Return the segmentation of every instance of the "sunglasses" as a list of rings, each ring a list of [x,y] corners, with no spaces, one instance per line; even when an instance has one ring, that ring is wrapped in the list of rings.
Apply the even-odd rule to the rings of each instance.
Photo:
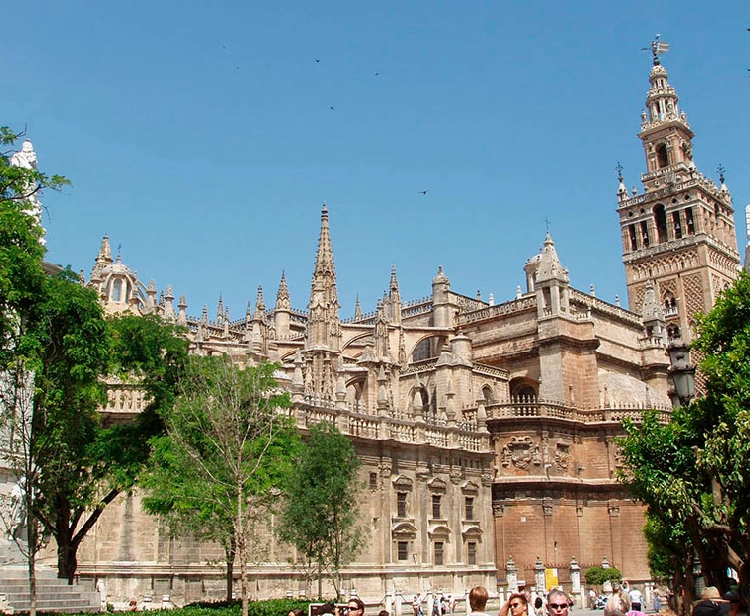
[[[570,606],[566,603],[564,604],[552,603],[548,603],[548,606],[550,609],[557,610],[567,609]]]
[[[514,603],[509,605],[510,608],[515,609],[521,606],[521,604],[519,603]]]

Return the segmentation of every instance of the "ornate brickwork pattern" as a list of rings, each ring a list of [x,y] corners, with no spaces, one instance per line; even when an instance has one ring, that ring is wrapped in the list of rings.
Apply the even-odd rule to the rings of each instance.
[[[709,264],[727,275],[731,279],[735,279],[737,270],[738,261],[730,258],[719,252],[711,249],[708,254],[709,259]]]
[[[683,279],[683,286],[685,298],[685,303],[687,314],[691,317],[697,313],[702,312],[704,308],[703,297],[703,292],[701,278],[700,274],[688,274]]]

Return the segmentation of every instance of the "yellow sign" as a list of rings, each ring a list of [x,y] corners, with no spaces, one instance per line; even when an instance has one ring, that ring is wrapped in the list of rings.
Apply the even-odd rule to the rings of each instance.
[[[545,568],[545,581],[546,589],[551,589],[551,588],[559,586],[558,572],[558,568]]]

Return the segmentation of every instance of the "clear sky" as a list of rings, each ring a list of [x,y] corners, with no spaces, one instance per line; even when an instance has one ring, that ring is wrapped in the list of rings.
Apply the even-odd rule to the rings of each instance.
[[[358,293],[365,313],[374,309],[396,265],[404,300],[427,296],[439,263],[458,293],[509,300],[524,281],[523,264],[541,248],[548,224],[573,285],[609,301],[626,298],[616,203],[616,164],[622,163],[627,187],[639,186],[645,160],[638,134],[651,65],[650,53],[642,51],[658,32],[672,47],[662,59],[695,134],[694,155],[699,170],[715,179],[719,162],[726,168],[726,182],[734,198],[741,253],[745,242],[744,207],[750,200],[749,122],[750,2],[570,0],[566,2],[445,0],[155,1],[5,1],[2,8],[0,123],[20,131],[26,125],[43,170],[68,176],[74,186],[43,197],[50,260],[90,273],[103,234],[142,281],[186,295],[190,315],[199,316],[204,303],[212,319],[221,293],[233,319],[241,318],[262,283],[266,304],[271,307],[284,269],[295,308],[307,307],[323,201],[329,209],[342,318],[350,316]]]

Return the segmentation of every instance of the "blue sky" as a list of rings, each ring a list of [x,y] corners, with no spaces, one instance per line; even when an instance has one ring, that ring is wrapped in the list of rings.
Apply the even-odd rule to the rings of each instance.
[[[50,260],[90,272],[103,234],[142,280],[187,296],[189,314],[198,315],[206,303],[213,318],[220,293],[236,320],[262,284],[267,305],[272,305],[284,269],[295,308],[307,307],[323,201],[328,203],[342,317],[350,316],[358,293],[365,312],[373,310],[396,265],[404,299],[425,297],[440,263],[457,292],[505,301],[524,283],[523,265],[543,244],[547,219],[562,262],[569,268],[573,285],[609,301],[626,297],[616,205],[616,163],[622,163],[627,186],[639,185],[645,162],[638,134],[651,64],[646,48],[657,32],[672,48],[662,59],[696,136],[693,151],[699,170],[715,179],[721,162],[734,200],[741,248],[745,242],[744,207],[750,200],[749,124],[750,4],[745,0],[712,5],[696,1],[607,1],[531,2],[456,0],[214,2],[190,0],[99,2],[4,2],[0,124],[29,131],[43,170],[66,175],[74,186],[43,197]]]

